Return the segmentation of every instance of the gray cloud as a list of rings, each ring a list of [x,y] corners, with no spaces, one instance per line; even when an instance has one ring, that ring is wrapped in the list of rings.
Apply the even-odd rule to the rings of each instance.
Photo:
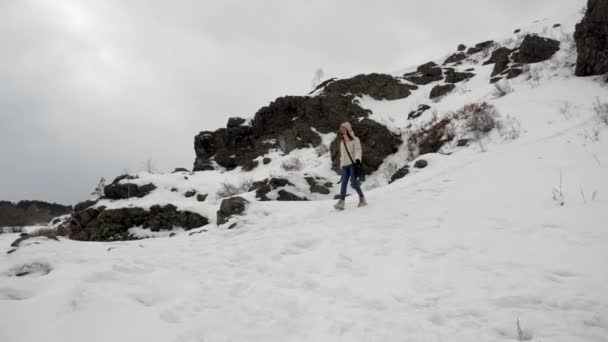
[[[290,0],[250,1],[67,1],[15,1],[0,3],[0,39],[3,43],[0,76],[0,200],[39,199],[71,203],[85,198],[100,176],[111,178],[125,169],[136,172],[149,157],[162,172],[178,166],[191,167],[193,159],[192,140],[197,131],[222,127],[229,116],[252,116],[257,109],[280,95],[307,93],[315,69],[322,67],[328,76],[343,77],[362,72],[389,72],[442,56],[460,43],[471,43],[507,35],[514,29],[538,19],[575,12],[584,5],[584,0],[546,0],[392,1],[294,1]]]

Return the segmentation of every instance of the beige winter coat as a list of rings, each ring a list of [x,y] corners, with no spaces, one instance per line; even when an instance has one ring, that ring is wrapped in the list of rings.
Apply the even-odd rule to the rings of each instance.
[[[344,140],[340,139],[340,167],[351,165],[354,161],[358,160],[362,160],[362,150],[360,141],[355,135],[350,124],[346,122],[340,125],[346,127],[350,134],[353,138],[352,140],[348,139]],[[352,162],[345,148],[345,144],[348,149],[352,158]]]

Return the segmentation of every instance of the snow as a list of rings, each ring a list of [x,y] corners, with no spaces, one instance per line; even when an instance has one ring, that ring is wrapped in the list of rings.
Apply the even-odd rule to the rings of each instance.
[[[346,211],[335,212],[329,197],[316,197],[310,202],[250,202],[244,216],[236,218],[237,228],[230,230],[215,225],[215,215],[220,199],[215,195],[223,182],[239,184],[272,176],[285,176],[301,190],[304,186],[297,176],[305,173],[335,180],[329,155],[310,148],[290,152],[270,151],[271,163],[246,173],[240,170],[160,175],[140,173],[136,184],[154,183],[158,188],[145,198],[99,203],[111,207],[170,204],[208,216],[213,223],[195,231],[174,230],[176,236],[125,242],[89,243],[61,239],[56,241],[40,237],[24,241],[18,250],[0,256],[0,341],[482,341],[517,341],[517,320],[524,334],[534,341],[608,341],[608,300],[606,263],[608,259],[608,169],[608,128],[597,124],[593,111],[594,98],[607,99],[608,88],[600,86],[596,78],[575,78],[567,62],[573,56],[561,53],[552,60],[534,65],[544,72],[532,83],[525,76],[509,81],[515,92],[496,99],[488,77],[492,66],[464,65],[459,68],[476,67],[477,77],[457,85],[457,90],[434,104],[426,100],[432,85],[422,87],[405,100],[377,101],[365,96],[358,101],[373,112],[371,118],[387,125],[394,132],[407,135],[407,114],[423,102],[434,107],[413,123],[420,126],[434,115],[444,116],[470,102],[484,100],[494,104],[503,118],[511,116],[521,124],[521,136],[513,141],[494,133],[484,143],[484,150],[477,144],[443,153],[421,156],[430,164],[423,170],[414,169],[405,177],[387,186],[388,163],[407,163],[408,152],[405,146],[365,183],[369,206],[357,209],[354,197],[348,197]],[[301,160],[302,170],[287,171],[280,165],[291,157]],[[191,189],[210,194],[205,203],[182,195]],[[0,234],[0,245],[8,250],[18,234]],[[564,205],[553,200],[553,190],[561,185]],[[23,269],[44,270],[17,277],[14,271]],[[324,145],[329,145],[335,134],[323,135]],[[523,30],[542,30],[554,21]],[[150,233],[134,226],[138,234]]]

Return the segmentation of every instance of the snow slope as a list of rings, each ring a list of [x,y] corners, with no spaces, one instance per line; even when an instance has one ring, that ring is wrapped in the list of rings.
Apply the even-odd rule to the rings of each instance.
[[[608,247],[608,128],[597,123],[593,110],[594,98],[607,99],[608,91],[596,78],[574,78],[570,62],[575,55],[563,49],[553,60],[533,66],[541,73],[537,81],[521,77],[510,82],[515,92],[496,99],[486,77],[492,67],[472,63],[480,74],[434,105],[439,116],[473,101],[486,100],[494,104],[502,115],[515,117],[522,126],[522,136],[512,141],[495,134],[483,141],[484,151],[476,144],[453,153],[424,155],[429,165],[388,186],[381,178],[382,170],[366,185],[369,207],[358,209],[350,197],[345,212],[333,212],[330,199],[307,202],[252,202],[233,231],[212,225],[175,236],[128,242],[89,243],[39,238],[26,241],[18,250],[0,256],[0,341],[508,341],[518,341],[517,320],[525,341],[608,341]],[[218,205],[200,204],[168,190],[175,185],[213,192],[220,181],[239,181],[240,173],[203,172],[182,181],[183,175],[141,175],[140,181],[153,177],[165,186],[132,204],[149,205],[165,201],[211,215]],[[401,119],[429,94],[421,89],[403,101],[376,101],[363,97],[360,104],[373,110],[373,118],[399,131],[409,124]],[[553,200],[553,189],[560,187],[560,174],[565,205]],[[7,249],[18,234],[2,234],[0,245]],[[321,157],[309,172],[321,172],[327,166]],[[32,273],[17,277],[25,269]],[[429,112],[419,120],[429,120]]]

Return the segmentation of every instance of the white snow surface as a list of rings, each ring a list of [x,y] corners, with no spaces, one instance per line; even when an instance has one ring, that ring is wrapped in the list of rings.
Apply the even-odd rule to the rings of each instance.
[[[18,250],[0,255],[0,341],[148,341],[518,341],[518,319],[525,341],[608,341],[608,129],[597,122],[593,112],[593,100],[608,100],[608,87],[602,87],[597,78],[577,78],[572,75],[575,50],[565,51],[571,32],[551,28],[554,21],[531,28],[562,41],[562,50],[552,60],[531,66],[540,72],[539,80],[527,80],[526,74],[509,82],[515,91],[502,98],[493,97],[489,77],[492,66],[482,66],[473,60],[458,69],[476,68],[477,77],[457,85],[457,89],[435,104],[427,101],[431,85],[423,87],[404,100],[376,101],[367,97],[359,99],[362,106],[373,111],[372,117],[400,135],[408,130],[407,113],[426,102],[437,112],[427,111],[414,125],[430,120],[432,115],[446,115],[468,103],[484,100],[495,105],[502,117],[511,116],[521,123],[521,136],[514,141],[494,132],[481,144],[422,156],[430,164],[387,186],[386,166],[371,177],[364,188],[370,206],[356,209],[355,196],[347,198],[346,211],[334,212],[331,199],[320,197],[308,202],[250,202],[244,215],[233,220],[238,226],[230,230],[214,225],[219,199],[214,195],[223,181],[236,184],[267,177],[295,175],[279,167],[286,158],[300,158],[304,169],[297,171],[336,180],[337,176],[329,171],[330,157],[311,148],[283,156],[277,150],[271,163],[248,173],[237,170],[164,175],[140,174],[136,182],[153,182],[159,187],[145,198],[99,203],[109,207],[140,206],[169,203],[210,217],[212,224],[189,232],[177,229],[153,239],[124,242],[91,243],[40,238],[26,240]],[[183,196],[183,192],[194,189],[210,196],[204,203]],[[0,234],[0,244],[7,252],[18,234]],[[405,164],[408,152],[404,147],[389,162]],[[553,189],[560,189],[560,177],[564,204],[553,201]],[[29,267],[32,273],[16,277],[17,270]],[[135,226],[132,232],[146,236],[146,231]],[[333,136],[322,139],[328,145]]]

